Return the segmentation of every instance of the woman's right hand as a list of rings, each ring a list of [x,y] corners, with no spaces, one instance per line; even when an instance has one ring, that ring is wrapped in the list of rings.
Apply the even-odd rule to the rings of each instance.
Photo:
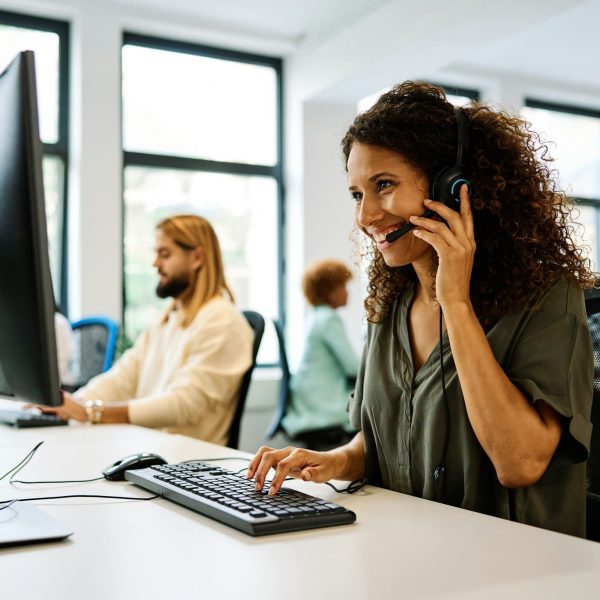
[[[334,478],[343,470],[342,466],[343,456],[340,452],[318,452],[301,448],[288,447],[281,449],[274,449],[266,446],[262,446],[250,463],[247,476],[247,480],[255,477],[257,491],[262,490],[270,467],[275,469],[275,475],[272,479],[268,494],[272,496],[278,492],[287,476],[291,476],[318,483],[324,482]]]

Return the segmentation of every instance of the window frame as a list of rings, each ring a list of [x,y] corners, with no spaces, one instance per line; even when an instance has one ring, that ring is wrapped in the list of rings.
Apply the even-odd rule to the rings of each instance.
[[[595,118],[600,122],[600,108],[595,108],[565,104],[542,100],[530,97],[526,97],[524,101],[523,106],[528,108],[539,109],[579,116],[583,116]],[[596,231],[600,233],[600,197],[592,197],[570,196],[568,197],[573,200],[577,206],[584,206],[591,207],[596,209]],[[594,258],[596,265],[600,266],[600,244],[596,245]]]
[[[456,96],[461,96],[469,98],[471,101],[476,102],[480,101],[481,97],[480,91],[476,89],[470,88],[466,88],[443,84],[435,82],[429,82],[430,84],[441,88],[448,94]]]
[[[122,282],[121,323],[125,322],[126,299],[125,274],[125,173],[126,167],[151,167],[190,171],[252,176],[266,176],[275,179],[277,191],[277,242],[278,262],[277,275],[278,279],[277,290],[278,319],[285,325],[285,277],[286,267],[284,239],[286,226],[283,176],[284,168],[283,117],[283,81],[282,72],[283,62],[281,58],[204,45],[186,41],[150,36],[124,30],[121,48],[128,45],[210,58],[226,60],[274,68],[276,78],[276,162],[273,166],[210,160],[206,159],[129,151],[122,146],[122,169],[121,252]],[[277,363],[259,363],[257,367],[264,368],[277,366]],[[121,111],[123,116],[123,93],[121,93]],[[123,121],[120,128],[123,134]]]
[[[0,24],[20,28],[54,33],[58,36],[59,50],[58,77],[58,124],[57,141],[53,143],[42,142],[43,156],[54,157],[60,159],[64,167],[62,181],[63,198],[60,248],[59,287],[59,302],[63,311],[68,315],[68,292],[69,288],[68,265],[68,234],[67,230],[69,203],[68,205],[69,141],[70,106],[69,92],[70,88],[70,22],[8,11],[0,10]]]

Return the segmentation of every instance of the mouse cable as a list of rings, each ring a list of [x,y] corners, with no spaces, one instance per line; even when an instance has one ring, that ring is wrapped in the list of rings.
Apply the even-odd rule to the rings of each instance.
[[[105,479],[103,476],[90,479],[76,480],[64,480],[42,481],[32,481],[16,480],[15,477],[31,460],[37,451],[44,442],[41,441],[14,467],[0,477],[0,481],[12,473],[9,482],[11,484],[17,483],[24,484],[40,484],[63,483],[85,483]]]
[[[91,498],[114,499],[118,499],[140,501],[152,500],[161,497],[161,494],[157,494],[147,497],[123,496],[88,494],[74,494],[70,495],[65,495],[42,497],[28,498],[5,500],[0,500],[0,504],[6,504],[0,507],[0,510],[6,509],[16,502],[23,502],[47,500],[57,499],[78,498]]]
[[[26,466],[40,446],[45,442],[41,441],[15,466],[10,469],[10,470],[0,477],[0,481],[1,480],[8,476],[8,475],[12,473],[11,479],[22,469]]]
[[[107,479],[103,476],[94,478],[79,480],[56,480],[38,481],[34,481],[16,480],[11,477],[10,482],[12,484],[16,483],[21,484],[47,484],[78,483],[83,483],[97,481]]]
[[[5,500],[5,505],[1,507],[0,506],[0,510],[4,510],[4,509],[8,508],[14,504],[19,500],[17,499],[12,499],[14,500],[6,501]]]
[[[346,488],[339,489],[329,482],[323,482],[338,493],[344,493],[353,494],[357,492],[363,488],[368,482],[366,478],[356,480],[352,481]]]
[[[51,484],[74,483],[84,483],[102,480],[105,480],[104,476],[89,479],[71,480],[57,480],[35,481],[16,480],[14,478],[31,460],[39,448],[44,442],[41,441],[14,467],[0,477],[0,481],[12,473],[10,480],[9,480],[11,484],[15,483],[24,484]],[[184,463],[205,462],[227,460],[238,460],[249,461],[252,459],[245,457],[237,457],[223,457],[209,458],[193,459],[182,462]]]

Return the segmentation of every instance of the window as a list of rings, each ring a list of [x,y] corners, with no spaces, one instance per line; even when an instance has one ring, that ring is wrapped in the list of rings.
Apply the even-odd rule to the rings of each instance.
[[[600,110],[593,110],[547,103],[528,99],[522,111],[523,116],[532,123],[533,130],[539,132],[543,139],[548,139],[551,154],[555,161],[553,167],[557,169],[559,176],[559,183],[568,195],[576,199],[579,213],[577,220],[579,237],[578,241],[587,248],[594,270],[600,265],[600,248],[597,243],[600,223]]]
[[[281,63],[278,59],[129,34],[125,34],[122,52],[122,92],[124,171],[124,310],[123,321],[127,335],[132,339],[158,318],[167,303],[155,296],[157,277],[152,266],[155,226],[164,217],[180,213],[197,213],[208,219],[215,229],[221,245],[228,282],[232,288],[239,308],[257,310],[268,321],[282,316],[282,260]],[[274,364],[279,354],[274,331],[268,326],[261,345],[259,364]]]
[[[0,70],[4,69],[17,53],[24,50],[31,50],[35,52],[37,90],[39,111],[40,135],[43,147],[43,172],[49,243],[50,264],[55,294],[63,309],[67,310],[67,299],[66,246],[66,210],[68,147],[68,100],[69,24],[62,22],[0,11]]]

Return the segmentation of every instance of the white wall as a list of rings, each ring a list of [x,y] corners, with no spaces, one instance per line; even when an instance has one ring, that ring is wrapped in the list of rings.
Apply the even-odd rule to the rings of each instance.
[[[343,261],[352,267],[352,257],[354,246],[349,237],[353,229],[353,214],[354,204],[348,191],[340,144],[341,139],[356,113],[356,107],[354,103],[341,104],[314,102],[299,102],[298,106],[302,127],[300,133],[302,152],[301,160],[303,165],[294,190],[290,192],[288,199],[289,210],[295,217],[288,219],[288,235],[296,237],[301,232],[301,245],[295,248],[288,246],[288,255],[293,255],[295,261],[288,270],[288,317],[289,357],[292,366],[297,365],[302,350],[303,326],[306,304],[302,295],[300,284],[302,272],[305,266],[318,259],[333,258]],[[356,269],[356,277],[349,287],[350,295],[349,305],[340,312],[358,353],[362,347],[363,333],[361,314],[361,283]],[[292,163],[289,168],[293,172],[297,163]]]

